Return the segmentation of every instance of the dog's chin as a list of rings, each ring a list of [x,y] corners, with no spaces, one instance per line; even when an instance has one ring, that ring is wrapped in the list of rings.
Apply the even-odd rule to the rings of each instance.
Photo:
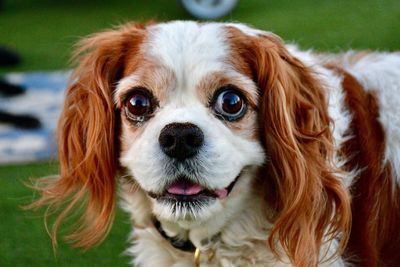
[[[157,194],[150,192],[147,193],[153,200],[153,212],[161,218],[171,221],[193,223],[200,223],[207,220],[219,212],[223,209],[222,203],[225,202],[240,176],[239,174],[227,187],[218,189],[210,189],[198,183],[193,182],[186,177],[180,177],[174,182],[167,186],[163,193]]]

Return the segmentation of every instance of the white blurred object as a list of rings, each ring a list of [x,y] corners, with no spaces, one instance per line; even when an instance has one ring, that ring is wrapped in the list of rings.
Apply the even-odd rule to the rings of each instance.
[[[216,19],[222,17],[226,15],[233,10],[237,3],[237,0],[180,0],[181,3],[188,12],[194,16],[201,19]]]

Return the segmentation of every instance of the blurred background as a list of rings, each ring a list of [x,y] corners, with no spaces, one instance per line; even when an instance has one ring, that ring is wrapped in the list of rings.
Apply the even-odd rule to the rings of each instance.
[[[101,245],[86,252],[72,249],[65,242],[61,242],[58,250],[54,254],[43,224],[42,212],[22,211],[21,206],[30,202],[34,197],[32,191],[24,185],[32,177],[39,177],[57,173],[58,167],[56,158],[53,133],[62,101],[62,92],[70,70],[73,66],[67,64],[74,45],[79,39],[94,32],[130,21],[196,19],[183,6],[180,0],[116,0],[110,1],[88,0],[0,0],[0,62],[3,50],[16,56],[15,61],[0,65],[0,83],[5,82],[14,92],[0,92],[0,121],[0,266],[128,266],[129,258],[123,255],[130,228],[128,217],[119,210],[111,233]],[[303,48],[310,48],[320,51],[338,51],[354,49],[387,50],[391,51],[400,50],[400,0],[299,0],[295,1],[283,0],[238,0],[235,8],[219,20],[247,23],[261,29],[272,31],[281,36],[284,40],[296,42]],[[21,124],[9,122],[10,117],[19,119]]]

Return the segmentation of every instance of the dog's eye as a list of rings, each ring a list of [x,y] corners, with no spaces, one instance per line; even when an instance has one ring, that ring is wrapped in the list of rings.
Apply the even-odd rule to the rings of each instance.
[[[225,119],[229,121],[234,121],[240,119],[244,115],[247,110],[245,100],[241,93],[240,93],[232,87],[226,86],[218,90],[216,96],[215,94],[213,108],[216,113],[221,116]]]
[[[125,102],[126,112],[128,117],[136,121],[144,121],[148,115],[149,115],[153,112],[151,96],[146,91],[140,90],[136,90],[127,97]]]

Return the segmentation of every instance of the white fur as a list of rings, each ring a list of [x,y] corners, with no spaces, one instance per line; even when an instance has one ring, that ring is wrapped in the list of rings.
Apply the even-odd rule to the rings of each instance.
[[[143,49],[149,56],[161,61],[163,65],[172,70],[176,77],[177,84],[175,90],[182,91],[193,90],[202,77],[211,72],[226,69],[226,64],[223,62],[227,57],[229,47],[224,40],[224,34],[221,28],[214,24],[199,24],[195,22],[177,22],[164,23],[149,28],[149,40]]]
[[[157,67],[171,73],[172,82],[165,85],[165,98],[155,112],[155,116],[139,126],[142,132],[133,138],[129,135],[130,128],[123,125],[122,132],[123,151],[119,162],[129,170],[122,187],[123,208],[130,213],[135,225],[132,237],[133,246],[127,252],[134,257],[133,263],[137,266],[193,266],[193,254],[177,250],[164,240],[151,223],[152,216],[156,215],[167,235],[189,238],[195,246],[201,249],[201,266],[291,266],[287,257],[282,252],[282,259],[277,259],[267,248],[266,241],[271,225],[267,219],[270,212],[254,191],[252,184],[258,166],[264,163],[265,157],[261,144],[247,135],[238,135],[210,111],[199,98],[196,89],[199,83],[213,73],[222,71],[229,77],[235,77],[243,80],[247,91],[256,96],[256,85],[245,76],[235,71],[228,63],[230,49],[223,29],[224,25],[234,26],[251,36],[270,33],[260,31],[241,24],[223,24],[217,23],[201,24],[193,22],[173,22],[150,27],[146,41],[141,48],[141,52],[154,62]],[[159,134],[166,125],[177,122],[193,123],[203,131],[205,143],[196,159],[195,171],[191,173],[183,168],[175,170],[212,189],[226,188],[241,171],[243,173],[228,197],[208,205],[197,211],[173,212],[171,206],[160,203],[148,197],[145,191],[161,193],[174,177],[168,172],[171,168],[169,160],[161,151],[158,141]],[[368,88],[378,91],[382,111],[380,120],[387,134],[386,160],[391,161],[396,174],[400,174],[400,79],[400,55],[376,54],[346,68]],[[334,123],[332,129],[337,151],[347,139],[346,134],[352,117],[344,105],[344,93],[341,85],[342,77],[330,70],[323,67],[323,59],[311,51],[302,51],[290,44],[289,51],[312,69],[326,88],[329,114]],[[115,95],[115,102],[119,104],[121,95],[130,88],[141,85],[144,70],[139,69],[119,82]],[[321,255],[333,256],[336,245],[335,241],[321,247]],[[336,267],[346,266],[342,258],[336,258],[319,266]],[[358,170],[348,173],[341,173],[345,185],[350,186]],[[334,163],[340,170],[347,162],[336,153]],[[212,238],[216,234],[221,236],[205,245],[202,241]],[[256,115],[251,118],[256,125]]]
[[[366,90],[373,91],[377,93],[379,107],[380,109],[379,120],[384,129],[386,142],[385,155],[385,162],[390,162],[393,168],[394,176],[398,178],[397,182],[400,182],[400,78],[400,53],[372,53],[364,57],[352,64],[345,60],[351,57],[353,53],[351,52],[345,56],[344,67],[352,74],[353,74]]]

